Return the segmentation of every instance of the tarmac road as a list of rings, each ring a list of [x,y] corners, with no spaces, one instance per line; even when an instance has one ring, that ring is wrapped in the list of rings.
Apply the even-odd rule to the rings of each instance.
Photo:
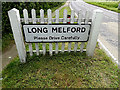
[[[118,13],[108,10],[104,9],[100,7],[95,6],[90,4],[85,3],[83,0],[75,0],[77,1],[70,2],[71,6],[75,11],[77,14],[80,9],[82,10],[83,18],[85,15],[85,13],[87,10],[90,11],[90,18],[92,17],[93,11],[93,10],[98,9],[102,10],[103,12],[103,19],[102,24],[100,28],[99,40],[103,43],[106,48],[112,53],[110,54],[114,54],[113,55],[118,61],[118,20],[120,23],[120,20],[118,18]]]

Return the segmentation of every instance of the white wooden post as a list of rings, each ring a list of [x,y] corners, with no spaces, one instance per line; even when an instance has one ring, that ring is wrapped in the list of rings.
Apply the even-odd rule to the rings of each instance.
[[[63,23],[67,23],[67,11],[68,10],[64,9],[63,16]],[[62,45],[61,51],[63,54],[65,46],[65,42],[63,42]]]
[[[74,23],[74,10],[71,10],[71,21],[70,22],[71,24]],[[68,45],[68,52],[72,51],[71,50],[71,42],[69,42]]]
[[[91,30],[90,34],[89,39],[86,50],[86,54],[89,56],[93,56],[95,47],[96,47],[97,37],[98,39],[99,30],[102,19],[103,15],[103,11],[96,9],[98,10],[94,10],[92,19]]]
[[[13,34],[17,49],[19,57],[21,62],[24,63],[26,62],[26,52],[24,43],[23,38],[21,27],[20,17],[19,10],[18,10],[14,8],[12,10],[8,11],[8,13],[11,25]]]
[[[32,9],[31,12],[32,16],[32,20],[33,24],[36,24],[36,13],[35,9]],[[36,50],[36,54],[39,55],[39,48],[38,43],[35,43]]]
[[[55,11],[56,17],[56,23],[59,23],[59,10],[57,10]],[[56,45],[56,48],[55,53],[58,54],[58,43],[54,44]]]
[[[44,10],[42,8],[40,11],[40,17],[41,21],[40,21],[43,25],[44,23]],[[42,43],[43,53],[44,56],[46,53],[46,44],[44,43]]]
[[[89,11],[86,11],[85,18],[85,24],[89,24],[88,23],[90,12]],[[80,52],[84,52],[83,51],[85,45],[85,42],[83,42],[81,43]]]
[[[28,13],[27,9],[24,9],[23,12],[24,20],[25,24],[28,24],[29,23],[28,18]],[[32,43],[29,43],[29,48],[30,56],[34,55],[33,54]]]
[[[78,15],[78,23],[81,27],[81,24],[82,12],[83,11],[79,10]],[[74,51],[75,53],[77,51],[78,43],[79,42],[75,42]]]
[[[120,1],[118,5],[118,10],[120,10]]]
[[[52,22],[52,20],[51,9],[49,9],[47,10],[48,18],[48,24],[51,24]],[[52,55],[52,43],[49,43],[49,51],[51,57]]]

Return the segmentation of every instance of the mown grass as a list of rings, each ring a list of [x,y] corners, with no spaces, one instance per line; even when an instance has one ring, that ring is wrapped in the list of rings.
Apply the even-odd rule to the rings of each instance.
[[[99,48],[97,44],[97,48],[95,50],[94,57],[90,57],[86,56],[86,52],[81,53],[79,52],[74,52],[68,53],[68,52],[56,54],[57,55],[53,54],[53,56],[51,56],[47,53],[44,57],[41,53],[38,57],[35,52],[34,55],[32,57],[27,54],[27,63],[21,64],[18,57],[11,61],[11,63],[6,66],[2,72],[2,76],[3,78],[2,83],[2,87],[5,88],[117,88],[118,86],[118,66],[114,64],[108,56],[100,49]],[[65,49],[69,48],[68,47],[68,43],[65,43]],[[49,49],[49,45],[47,43],[46,47],[48,51]],[[61,49],[61,47],[62,43],[59,43],[59,49]],[[39,48],[42,49],[42,44],[39,44]],[[80,44],[82,43],[78,43],[78,49],[80,49]],[[74,43],[72,43],[72,49],[74,49]],[[35,51],[35,46],[33,43],[33,48]],[[53,49],[55,49],[55,44],[53,44]],[[28,50],[28,46],[26,46],[27,51]]]
[[[120,10],[118,10],[118,6],[119,2],[92,2],[85,0],[83,0],[90,4],[92,4],[106,9],[120,13]]]
[[[2,87],[5,88],[36,88],[40,87],[51,88],[93,88],[117,88],[118,86],[118,67],[112,62],[110,58],[108,58],[104,52],[98,48],[96,48],[95,53],[93,58],[89,57],[87,57],[85,52],[81,53],[80,52],[74,53],[75,52],[67,53],[69,52],[62,53],[56,54],[58,55],[49,56],[48,52],[45,56],[41,55],[37,56],[36,55],[35,53],[31,58],[28,54],[27,63],[23,64],[20,63],[18,57],[16,58],[3,70],[2,75],[3,78],[2,83]]]

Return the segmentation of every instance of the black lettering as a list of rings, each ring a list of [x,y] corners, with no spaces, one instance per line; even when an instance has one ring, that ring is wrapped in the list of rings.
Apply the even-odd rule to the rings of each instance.
[[[84,28],[83,26],[81,32],[85,32],[86,30],[85,26]]]
[[[28,33],[32,33],[29,31],[29,28],[26,29],[28,29]]]
[[[64,36],[61,36],[62,41],[64,38]]]
[[[44,33],[48,33],[48,31],[46,27],[44,27],[43,30]]]
[[[52,27],[52,33],[55,31],[57,34],[57,26],[56,28]]]
[[[66,32],[63,27],[63,33],[67,33]]]
[[[36,28],[32,28],[31,31],[34,33],[36,33]]]
[[[61,33],[62,33],[61,28],[62,30],[62,27],[58,27],[58,32]]]
[[[35,37],[34,35],[34,39],[37,39],[36,35]]]
[[[53,39],[51,35],[49,38],[49,40],[52,40]]]
[[[80,32],[81,28],[79,27],[77,27],[77,32]]]
[[[74,27],[73,28],[72,26],[71,31],[73,34],[76,30],[76,28]]]
[[[70,27],[68,27],[67,30],[67,32],[70,31]]]
[[[42,33],[42,28],[37,28],[37,33],[41,33],[40,32]]]

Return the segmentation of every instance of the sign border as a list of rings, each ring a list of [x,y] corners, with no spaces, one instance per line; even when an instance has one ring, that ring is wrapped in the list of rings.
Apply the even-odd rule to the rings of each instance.
[[[48,24],[44,23],[44,24],[22,24],[22,29],[24,41],[27,43],[57,43],[62,42],[60,43],[65,42],[87,42],[89,39],[91,28],[91,24],[82,24],[74,23],[70,24],[64,23],[60,23]],[[54,41],[50,41],[46,42],[48,41],[42,42],[44,41],[38,42],[27,42],[25,37],[25,33],[23,29],[23,26],[25,25],[90,25],[89,32],[88,33],[88,37],[86,41],[56,41],[58,42]]]

